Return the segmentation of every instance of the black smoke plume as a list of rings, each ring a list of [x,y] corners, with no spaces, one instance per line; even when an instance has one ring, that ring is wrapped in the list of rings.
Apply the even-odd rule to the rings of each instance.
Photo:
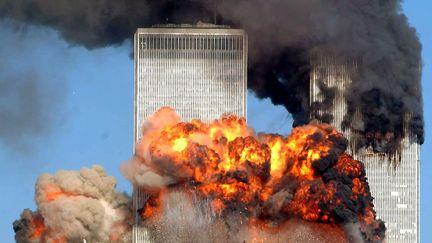
[[[0,18],[4,19],[8,18],[34,25],[47,26],[56,29],[65,40],[74,45],[82,45],[90,49],[122,44],[126,40],[130,39],[137,28],[164,23],[194,23],[198,21],[215,21],[244,29],[249,33],[250,47],[250,68],[248,82],[249,87],[260,98],[270,98],[274,104],[284,106],[292,114],[295,126],[308,123],[311,110],[309,103],[309,75],[315,54],[334,57],[341,60],[356,60],[357,70],[351,86],[346,93],[348,104],[348,112],[344,120],[343,127],[350,127],[355,112],[360,112],[364,124],[360,130],[364,137],[390,133],[399,138],[404,135],[403,125],[405,114],[412,114],[408,122],[410,129],[417,137],[419,144],[424,142],[421,88],[421,47],[414,28],[410,27],[405,15],[401,13],[401,0],[368,1],[360,0],[345,1],[333,0],[228,0],[222,1],[200,0],[147,0],[143,1],[125,0],[77,0],[73,1],[59,0],[0,0]],[[326,102],[331,104],[331,93]],[[326,121],[331,120],[331,116],[325,116]]]

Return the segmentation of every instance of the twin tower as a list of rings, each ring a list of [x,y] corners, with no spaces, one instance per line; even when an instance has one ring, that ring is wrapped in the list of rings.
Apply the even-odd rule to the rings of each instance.
[[[134,66],[135,70],[134,103],[134,142],[140,139],[141,127],[145,119],[163,106],[169,106],[175,109],[183,120],[201,119],[208,122],[218,118],[225,113],[246,117],[248,40],[244,30],[209,24],[198,24],[196,25],[167,25],[138,29],[134,38]],[[419,242],[419,145],[408,136],[402,141],[401,164],[397,170],[390,170],[382,155],[366,152],[358,155],[354,153],[354,157],[365,162],[367,175],[378,217],[386,221],[387,231],[386,242]],[[347,110],[343,97],[344,91],[351,81],[347,65],[340,65],[332,62],[331,58],[323,58],[321,62],[315,64],[310,75],[310,104],[320,99],[319,83],[336,89],[336,97],[330,113],[334,116],[332,125],[341,130],[340,121]],[[135,213],[135,224],[133,228],[133,242],[149,242],[147,232],[140,227],[141,218],[139,214]],[[134,186],[133,205],[136,212],[144,205],[145,192]],[[344,133],[350,140],[352,135],[349,130]]]

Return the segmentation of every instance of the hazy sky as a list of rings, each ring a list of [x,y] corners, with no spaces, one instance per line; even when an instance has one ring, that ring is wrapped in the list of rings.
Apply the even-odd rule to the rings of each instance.
[[[130,42],[116,48],[108,48],[90,51],[83,48],[70,46],[58,37],[54,30],[37,28],[24,28],[3,22],[0,27],[0,134],[6,134],[5,139],[0,139],[0,193],[2,197],[0,211],[0,242],[14,242],[12,222],[17,219],[23,208],[35,209],[34,196],[34,183],[41,173],[53,173],[60,169],[75,170],[98,163],[105,167],[109,174],[117,177],[119,190],[131,192],[131,186],[121,175],[118,169],[121,162],[128,159],[132,155],[133,95],[133,63],[129,56],[131,48]],[[426,143],[422,146],[421,179],[421,242],[432,242],[432,173],[432,144],[429,138],[432,122],[432,85],[430,81],[432,77],[432,34],[430,14],[432,3],[426,0],[411,0],[403,5],[411,25],[416,27],[423,45],[424,68],[423,73],[423,91],[426,126]],[[291,118],[283,108],[274,106],[267,100],[259,101],[249,94],[248,101],[248,122],[258,131],[278,132],[288,134],[291,126]],[[1,111],[14,108],[11,117],[1,117]],[[30,127],[30,130],[17,131],[20,127]],[[42,99],[31,99],[35,97],[42,97]]]

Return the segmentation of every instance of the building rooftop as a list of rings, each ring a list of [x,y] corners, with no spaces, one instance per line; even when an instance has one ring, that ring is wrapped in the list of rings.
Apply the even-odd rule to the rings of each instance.
[[[152,27],[142,28],[137,28],[136,34],[172,34],[177,35],[175,34],[182,35],[186,34],[207,35],[247,35],[243,29],[238,29],[232,28],[227,25],[218,25],[209,23],[199,22],[193,25],[189,24],[163,24],[153,25]]]
[[[152,28],[203,28],[207,29],[211,28],[220,29],[228,29],[231,27],[227,25],[220,25],[209,23],[199,21],[195,24],[161,24],[153,25]]]

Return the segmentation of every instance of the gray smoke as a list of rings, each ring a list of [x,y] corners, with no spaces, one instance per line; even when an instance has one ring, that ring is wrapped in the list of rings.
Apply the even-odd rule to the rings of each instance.
[[[0,63],[0,118],[1,122],[0,131],[0,143],[5,146],[14,148],[22,151],[23,147],[27,146],[26,139],[32,136],[45,133],[51,129],[46,124],[50,124],[51,119],[46,108],[51,106],[47,102],[48,100],[44,98],[42,88],[38,80],[38,75],[34,73],[22,74],[5,74],[4,70],[5,66]]]
[[[290,220],[281,226],[268,226],[268,228],[262,228],[249,224],[246,218],[240,214],[234,212],[223,220],[212,212],[211,208],[207,202],[194,198],[183,192],[174,191],[169,193],[165,196],[161,212],[152,219],[148,219],[144,225],[152,242],[159,243],[165,242],[170,243],[205,243],[209,242],[216,243],[260,242],[273,242],[278,243],[287,242],[291,243],[298,242],[331,242],[336,243],[359,242],[363,242],[363,240],[357,241],[349,235],[351,229],[344,231],[340,227],[327,224],[314,223],[295,219]]]
[[[211,21],[215,16],[218,22],[246,29],[249,35],[250,45],[250,65],[248,86],[260,98],[270,98],[274,104],[284,106],[294,117],[294,126],[308,123],[311,110],[309,106],[309,74],[315,56],[330,56],[342,61],[355,60],[358,64],[357,71],[352,84],[346,94],[349,111],[343,123],[344,127],[350,127],[354,112],[360,112],[364,125],[360,131],[363,135],[392,133],[397,137],[403,136],[403,122],[406,112],[412,113],[409,123],[411,129],[417,136],[418,142],[423,143],[423,127],[422,102],[420,82],[421,74],[421,47],[414,28],[410,27],[405,16],[401,13],[400,0],[367,1],[361,0],[344,1],[332,0],[286,0],[233,0],[219,1],[201,0],[151,0],[141,1],[127,0],[123,1],[109,0],[77,0],[72,3],[65,0],[54,1],[44,0],[0,0],[0,18],[10,18],[30,24],[47,26],[56,29],[65,40],[74,45],[82,45],[88,48],[97,48],[112,45],[119,45],[131,38],[137,27],[142,27],[163,23],[194,23],[200,20]]]
[[[23,25],[14,23],[10,21],[0,22],[0,56],[1,54],[0,66],[0,146],[24,153],[31,152],[32,146],[32,137],[49,134],[57,120],[58,114],[54,115],[58,110],[59,104],[62,103],[64,87],[62,79],[58,77],[58,69],[49,71],[49,75],[38,69],[34,62],[39,62],[34,56],[36,52],[32,43],[37,43],[46,42],[47,37],[35,36],[40,33],[36,31],[28,32],[19,27]],[[50,85],[51,81],[60,85]]]
[[[15,240],[20,243],[51,242],[82,242],[84,238],[89,242],[127,242],[132,222],[132,218],[130,198],[126,194],[115,191],[116,183],[115,178],[107,176],[102,166],[94,166],[90,168],[83,168],[79,171],[59,171],[54,175],[44,174],[39,177],[36,184],[36,193],[35,198],[38,209],[35,213],[27,209],[22,212],[21,219],[14,222]]]

